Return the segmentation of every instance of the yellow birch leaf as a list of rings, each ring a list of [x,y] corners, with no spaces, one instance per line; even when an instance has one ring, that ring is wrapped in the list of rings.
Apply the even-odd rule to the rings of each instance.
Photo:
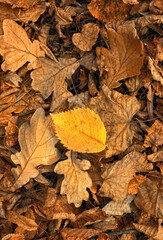
[[[69,110],[69,111],[56,114],[51,114],[53,122],[55,126],[56,135],[60,139],[62,144],[69,149],[75,151],[85,153],[92,153],[99,152],[105,149],[106,133],[106,131],[103,123],[100,118],[95,112],[88,108],[75,108],[77,109]]]

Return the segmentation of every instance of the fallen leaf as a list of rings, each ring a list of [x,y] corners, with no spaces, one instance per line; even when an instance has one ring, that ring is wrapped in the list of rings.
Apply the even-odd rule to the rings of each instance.
[[[6,144],[9,148],[10,147],[16,144],[17,143],[17,139],[18,129],[15,123],[14,123],[10,121],[8,121],[8,126],[5,127],[6,135]]]
[[[138,0],[124,0],[122,1],[126,4],[136,5],[134,4],[139,4]]]
[[[39,2],[44,1],[46,0],[1,0],[0,2],[11,4],[14,9],[15,7],[27,9],[32,7],[38,3]]]
[[[149,128],[148,133],[148,135],[146,135],[144,143],[145,147],[158,147],[158,146],[163,144],[163,123],[161,121],[157,120],[156,120],[153,125]]]
[[[60,139],[62,144],[69,149],[74,151],[81,152],[86,153],[84,152],[90,153],[99,152],[105,149],[106,133],[106,131],[103,123],[100,118],[95,112],[88,108],[75,108],[77,109],[70,110],[66,112],[55,114],[51,114],[52,119],[55,126],[55,131],[58,138]]]
[[[113,201],[110,201],[105,207],[104,206],[102,210],[106,212],[107,215],[123,215],[125,212],[125,214],[130,213],[133,211],[133,207],[131,207],[131,202],[134,200],[135,196],[131,195],[127,195],[127,197],[122,201],[117,202],[112,200]]]
[[[0,37],[0,52],[2,56],[3,56],[5,60],[1,66],[3,71],[12,70],[10,71],[15,71],[19,69],[21,67],[27,62],[34,62],[38,56],[44,56],[44,52],[40,49],[40,46],[39,41],[35,40],[34,39],[33,44],[28,37],[27,33],[26,32],[22,27],[12,20],[10,19],[6,19],[3,21],[3,25],[4,35]]]
[[[72,223],[73,227],[76,228],[81,228],[83,226],[91,225],[95,223],[97,223],[103,220],[105,220],[105,215],[104,211],[103,211],[97,207],[95,208],[91,208],[93,209],[86,210],[77,216],[77,219],[73,222]]]
[[[2,23],[4,19],[11,19],[17,21],[22,21],[26,23],[30,22],[28,21],[33,21],[33,22],[37,21],[40,16],[40,15],[44,13],[46,9],[46,7],[44,6],[37,5],[29,9],[25,10],[18,8],[11,8],[13,7],[7,4],[0,3],[0,32],[1,36],[3,34]]]
[[[136,98],[137,97],[125,95],[115,91],[110,91],[107,86],[103,86],[101,91],[98,96],[91,99],[87,106],[97,112],[104,123],[106,130],[107,134],[106,147],[107,145],[106,153],[106,157],[110,157],[119,153],[125,150],[132,144],[132,140],[134,135],[134,131],[132,128],[133,124],[131,121],[134,115],[139,111],[140,105]]]
[[[96,0],[92,0],[90,4],[89,3],[87,7],[92,15],[93,16],[99,20],[105,22],[122,21],[127,17],[131,8],[130,6],[126,4],[121,1],[114,1]]]
[[[146,176],[144,176],[140,174],[139,175],[135,175],[134,178],[135,179],[133,179],[129,182],[128,189],[128,194],[130,194],[134,195],[138,193],[138,188],[142,182],[143,183],[146,179]]]
[[[8,211],[7,210],[6,215],[7,220],[16,224],[19,226],[20,226],[24,229],[28,230],[29,231],[33,231],[38,229],[38,226],[35,221],[29,218],[19,214],[17,212],[13,211]]]
[[[67,84],[65,81],[66,76],[69,80],[70,79],[72,74],[74,73],[79,66],[79,64],[75,58],[70,59],[66,59],[60,58],[59,61],[54,61],[47,58],[38,58],[34,64],[36,69],[31,73],[31,78],[33,79],[32,84],[33,89],[37,91],[40,91],[42,95],[45,99],[49,97],[52,92],[53,91],[54,91],[55,99],[67,91]]]
[[[105,171],[102,175],[102,179],[103,177],[104,181],[99,192],[99,195],[103,197],[109,197],[113,199],[115,201],[122,201],[126,198],[128,189],[128,185],[130,181],[133,177],[136,172],[143,171],[147,171],[152,169],[153,168],[152,164],[148,163],[144,156],[142,154],[133,151],[125,156],[123,159],[117,162],[110,168],[105,170]]]
[[[86,23],[82,29],[81,33],[77,33],[73,34],[72,39],[73,44],[81,50],[84,51],[89,51],[91,50],[93,45],[95,44],[100,30],[98,26],[96,24],[92,23],[88,23],[87,25]]]
[[[25,236],[21,235],[22,234],[18,234],[12,233],[14,234],[10,233],[12,234],[8,234],[3,237],[2,240],[25,240]]]
[[[23,185],[27,183],[30,179],[39,176],[39,171],[35,168],[40,165],[49,165],[59,160],[59,154],[54,145],[56,144],[57,140],[55,136],[51,134],[50,130],[48,129],[50,121],[50,118],[46,118],[43,109],[39,107],[35,112],[31,118],[30,125],[27,123],[23,123],[19,130],[19,134],[18,138],[21,149],[21,152],[16,153],[16,154],[11,156],[12,161],[16,164],[20,164],[17,167],[12,169],[12,172],[16,180],[15,185],[16,188],[20,188]]]
[[[85,160],[73,159],[71,159],[69,151],[66,155],[68,156],[68,159],[58,163],[55,167],[54,170],[57,174],[64,174],[64,179],[61,186],[61,194],[65,194],[67,195],[68,203],[74,203],[75,207],[80,207],[82,203],[83,200],[87,201],[89,197],[89,195],[87,191],[86,192],[86,188],[90,188],[92,185],[92,181],[89,175],[86,170],[88,170],[89,169],[91,165],[89,161]]]
[[[158,151],[155,153],[151,154],[147,156],[149,161],[154,162],[163,162],[163,157],[162,159],[163,153],[163,151]]]
[[[137,35],[136,30],[133,24],[125,24],[127,25],[122,25],[118,27],[116,32],[113,28],[107,28],[107,35],[111,50],[109,50],[103,47],[96,47],[97,61],[100,72],[100,74],[103,78],[102,83],[104,83],[111,89],[119,87],[122,84],[118,82],[126,78],[135,76],[140,74],[140,70],[143,64],[143,59],[141,56],[143,48],[143,44],[139,39]]]
[[[161,68],[148,56],[148,68],[150,69],[151,73],[153,79],[157,81],[161,81],[160,82],[163,86],[163,72]]]
[[[148,179],[150,178],[145,179],[147,180],[141,184],[139,188],[138,193],[135,199],[135,203],[137,207],[147,213],[152,215],[156,217],[163,218],[163,185],[161,177],[161,175],[157,176],[159,177]]]
[[[91,229],[79,228],[81,229],[75,228],[73,229],[69,228],[65,228],[61,230],[61,234],[63,238],[63,240],[86,240],[96,235],[97,235],[102,231],[98,230]]]

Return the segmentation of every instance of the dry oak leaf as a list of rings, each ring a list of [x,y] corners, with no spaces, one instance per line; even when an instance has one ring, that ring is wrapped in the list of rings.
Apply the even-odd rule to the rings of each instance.
[[[92,15],[99,20],[105,22],[122,21],[127,17],[131,8],[132,7],[126,4],[121,1],[115,1],[97,0],[92,0],[88,7],[89,10]]]
[[[89,24],[85,24],[81,32],[82,33],[77,33],[73,34],[72,39],[73,44],[81,50],[84,51],[89,51],[93,48],[92,47],[96,42],[99,32],[99,28],[96,24],[92,23],[87,23]]]
[[[37,91],[40,91],[42,95],[45,99],[49,97],[53,90],[54,90],[55,99],[67,91],[67,84],[65,81],[66,76],[69,80],[70,79],[72,74],[74,73],[79,66],[79,64],[75,58],[68,59],[60,58],[58,62],[57,60],[54,61],[47,58],[39,57],[34,64],[35,66],[32,66],[33,64],[31,64],[30,68],[36,68],[31,74],[31,78],[33,79],[32,84],[33,89]]]
[[[39,41],[35,40],[34,39],[33,44],[28,37],[27,33],[26,32],[22,27],[12,20],[10,19],[6,19],[3,21],[3,25],[4,35],[0,37],[0,52],[2,56],[3,56],[5,60],[1,66],[3,71],[12,70],[10,71],[15,71],[19,69],[21,67],[27,62],[34,62],[38,56],[45,56],[44,52],[40,49],[40,45]]]
[[[119,87],[122,84],[118,82],[126,78],[135,76],[140,74],[140,70],[143,64],[143,59],[141,56],[143,48],[143,43],[139,40],[134,24],[125,24],[127,25],[122,25],[118,27],[116,32],[113,28],[107,28],[107,36],[109,44],[111,49],[109,50],[103,47],[97,47],[96,50],[97,58],[97,62],[100,72],[100,74],[103,78],[103,82],[111,89]]]
[[[145,139],[144,143],[145,147],[158,147],[158,146],[163,144],[163,123],[161,121],[157,120],[156,120],[152,126],[148,129],[148,134],[145,138]]]
[[[56,114],[51,114],[52,119],[55,126],[55,131],[57,136],[61,141],[62,144],[69,149],[75,151],[85,153],[94,153],[99,152],[105,149],[106,133],[106,131],[104,125],[99,116],[95,112],[88,108],[75,108],[77,109],[69,110],[69,111]]]
[[[103,174],[102,175],[102,179],[103,177],[104,181],[99,192],[100,196],[104,197],[109,197],[113,199],[115,201],[122,201],[126,198],[128,189],[128,185],[131,179],[133,179],[135,173],[141,171],[147,171],[153,169],[152,164],[148,163],[144,156],[141,154],[137,152],[133,151],[125,156],[123,159],[117,162],[110,168],[105,170]]]
[[[135,199],[135,203],[138,208],[147,213],[154,216],[159,218],[163,218],[163,185],[162,178],[161,174],[157,176],[155,177],[157,178],[152,177],[151,179],[147,178],[145,182],[142,183],[139,187],[138,193]]]
[[[23,185],[27,183],[30,179],[39,176],[39,171],[35,168],[40,165],[49,165],[54,163],[59,160],[59,154],[57,150],[54,146],[57,142],[57,138],[51,134],[50,130],[48,129],[49,125],[51,119],[46,117],[45,117],[44,109],[40,108],[35,111],[30,121],[30,125],[27,123],[23,123],[19,130],[19,134],[18,138],[21,149],[21,152],[16,153],[16,154],[11,156],[12,161],[16,164],[18,164],[17,168],[12,168],[12,172],[16,180],[15,185],[16,188],[20,188]]]
[[[106,129],[107,135],[106,144],[107,148],[106,153],[106,157],[110,157],[113,155],[118,154],[123,151],[124,151],[132,144],[132,140],[134,135],[134,130],[132,129],[134,125],[131,121],[134,115],[139,111],[140,105],[136,98],[137,97],[132,96],[124,95],[116,91],[110,91],[107,86],[103,86],[101,91],[97,97],[91,98],[90,102],[89,102],[88,106],[96,112],[97,112],[104,123]]]
[[[71,160],[70,152],[66,153],[68,157],[68,159],[58,163],[55,167],[54,171],[58,174],[64,174],[64,179],[61,186],[61,194],[65,194],[67,195],[68,203],[74,203],[75,207],[80,207],[82,203],[83,200],[87,201],[89,197],[89,195],[86,189],[86,188],[90,188],[92,185],[92,181],[87,171],[90,167],[91,166],[90,162],[86,160],[72,159]]]

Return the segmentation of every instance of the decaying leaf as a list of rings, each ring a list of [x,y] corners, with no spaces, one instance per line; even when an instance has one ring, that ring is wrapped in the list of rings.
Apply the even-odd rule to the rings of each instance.
[[[19,134],[18,138],[21,149],[21,152],[16,153],[16,154],[11,156],[12,161],[16,164],[20,164],[16,167],[18,168],[13,168],[12,171],[16,180],[15,184],[16,188],[19,188],[30,180],[30,178],[34,178],[38,176],[40,172],[35,168],[40,165],[49,165],[59,160],[59,154],[54,146],[57,141],[55,135],[52,135],[48,128],[50,122],[50,118],[46,118],[43,108],[38,108],[32,117],[29,125],[28,123],[23,123],[19,130]]]
[[[123,151],[127,149],[127,147],[131,145],[134,134],[134,130],[132,128],[133,123],[131,121],[132,117],[139,111],[140,105],[136,98],[137,97],[125,95],[115,91],[110,91],[107,86],[103,86],[102,89],[103,91],[100,92],[97,97],[91,98],[90,102],[87,107],[89,107],[99,114],[100,117],[104,123],[107,133],[107,137],[106,144],[107,148],[106,153],[106,157],[109,157],[115,154],[118,154]]]
[[[49,97],[53,90],[54,90],[55,99],[67,91],[67,84],[65,81],[66,76],[70,80],[71,76],[79,66],[79,64],[75,58],[67,59],[60,58],[59,61],[54,61],[47,58],[43,58],[38,58],[36,62],[34,64],[36,69],[31,73],[31,78],[33,79],[32,84],[33,89],[37,91],[40,91],[42,95],[45,99]]]
[[[103,123],[100,118],[95,112],[88,108],[75,108],[77,109],[70,110],[66,112],[55,114],[51,114],[53,122],[55,126],[55,130],[57,137],[62,141],[60,142],[64,144],[64,146],[71,150],[86,153],[84,152],[90,153],[99,152],[105,149],[106,133],[106,131]]]
[[[127,16],[129,12],[131,7],[121,1],[114,1],[96,0],[92,0],[88,7],[89,10],[92,15],[99,20],[103,21],[104,22],[112,22],[116,20],[117,21],[123,21]]]
[[[83,200],[87,201],[89,197],[89,195],[87,191],[86,192],[86,188],[90,188],[92,185],[92,181],[89,175],[86,170],[88,170],[91,166],[90,162],[86,160],[72,159],[70,155],[70,152],[67,153],[68,159],[58,163],[55,168],[54,171],[58,174],[64,174],[64,179],[61,186],[61,194],[65,194],[67,195],[68,203],[74,203],[75,206],[79,208]]]
[[[127,213],[131,213],[133,210],[132,205],[131,207],[131,202],[132,202],[135,196],[131,195],[127,195],[127,197],[122,201],[117,202],[112,200],[113,201],[111,201],[103,208],[103,211],[107,212],[106,213],[106,214],[111,215],[122,215]]]
[[[98,26],[96,24],[92,23],[87,23],[89,24],[85,24],[81,32],[82,33],[77,33],[73,34],[72,39],[73,44],[81,50],[84,51],[89,51],[93,48],[92,47],[96,42],[99,32],[100,31]]]
[[[152,169],[153,168],[152,164],[148,163],[144,156],[142,154],[133,151],[125,156],[123,159],[117,162],[110,168],[105,170],[105,171],[102,175],[102,179],[103,177],[104,181],[99,192],[101,196],[111,197],[114,201],[122,201],[126,198],[128,189],[128,185],[130,181],[133,177],[136,172],[143,171],[147,171]]]
[[[148,129],[148,134],[145,139],[144,144],[147,147],[154,147],[152,146],[156,147],[163,144],[163,123],[160,121],[156,120],[149,130]]]
[[[148,68],[150,69],[152,76],[153,79],[157,81],[161,81],[160,82],[163,86],[163,72],[161,68],[149,57],[148,58]]]
[[[13,211],[10,211],[6,212],[6,217],[8,220],[9,221],[10,221],[18,225],[19,226],[20,226],[24,229],[29,230],[27,231],[32,231],[37,230],[38,226],[35,221],[29,218],[19,214],[17,212]]]
[[[139,39],[137,35],[136,30],[133,24],[125,24],[127,25],[122,25],[118,27],[116,32],[113,28],[107,28],[107,36],[110,46],[111,50],[101,47],[97,47],[96,50],[97,58],[97,62],[99,67],[100,73],[103,77],[103,82],[111,89],[119,87],[122,84],[118,82],[126,78],[135,76],[140,74],[140,70],[143,64],[143,58],[141,57],[143,46],[142,42]]]
[[[75,229],[68,228],[64,228],[63,230],[62,228],[61,234],[63,238],[63,240],[80,240],[78,239],[82,240],[86,240],[94,236],[99,234],[102,231],[98,230],[91,229],[79,228],[73,228]]]
[[[147,213],[160,218],[163,218],[163,184],[161,179],[161,175],[160,175],[156,178],[150,178],[152,179],[147,178],[146,181],[141,184],[139,188],[138,194],[135,199],[135,203],[139,209],[140,209]]]
[[[38,3],[39,2],[44,1],[46,0],[1,0],[1,2],[11,4],[14,9],[15,7],[27,9],[32,7]]]
[[[44,56],[44,52],[40,49],[40,46],[39,41],[35,40],[34,39],[33,44],[28,37],[27,33],[26,32],[22,27],[12,20],[10,19],[6,19],[3,21],[3,25],[4,35],[0,37],[0,52],[2,56],[3,56],[5,60],[1,66],[3,70],[3,71],[12,70],[10,71],[15,71],[19,69],[21,67],[27,62],[34,62],[38,56]]]

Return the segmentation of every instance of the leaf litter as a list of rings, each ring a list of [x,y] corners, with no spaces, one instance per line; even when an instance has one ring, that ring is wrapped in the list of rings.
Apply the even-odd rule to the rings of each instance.
[[[161,0],[148,1],[128,0],[119,1],[91,0],[55,1],[21,0],[2,0],[0,4],[0,51],[1,57],[0,94],[0,236],[2,240],[9,239],[76,240],[80,240],[151,239],[159,240],[163,239],[162,220],[163,216],[162,177],[163,170],[162,145],[163,141],[162,124],[162,93],[162,39],[163,9]]]

